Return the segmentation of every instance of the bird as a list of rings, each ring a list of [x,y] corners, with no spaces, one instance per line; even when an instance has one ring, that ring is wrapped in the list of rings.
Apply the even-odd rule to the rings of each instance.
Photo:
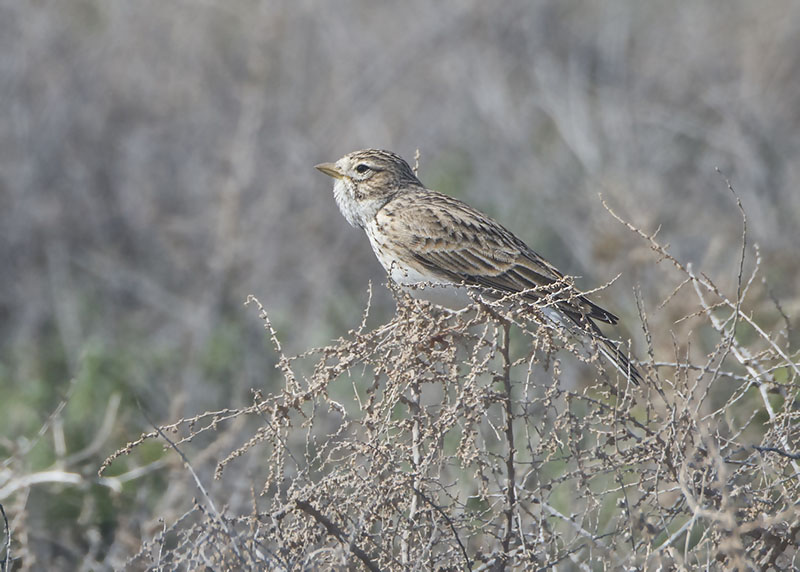
[[[414,289],[443,289],[440,299],[451,301],[454,291],[468,287],[506,295],[519,294],[525,299],[538,303],[549,294],[555,321],[597,342],[599,352],[628,379],[638,385],[643,378],[618,344],[603,333],[597,322],[616,326],[618,317],[590,300],[573,286],[571,280],[510,231],[487,215],[452,196],[425,187],[407,162],[395,152],[378,149],[366,149],[349,153],[335,162],[318,164],[314,168],[335,179],[333,191],[335,202],[348,223],[365,231],[375,255],[392,280],[402,286]],[[426,298],[438,302],[437,296],[429,294]]]

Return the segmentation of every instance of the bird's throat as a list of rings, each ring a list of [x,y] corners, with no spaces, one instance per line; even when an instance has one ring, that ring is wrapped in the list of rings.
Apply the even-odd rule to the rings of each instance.
[[[358,203],[354,197],[354,190],[348,186],[348,181],[342,178],[335,181],[333,192],[335,200],[340,211],[350,225],[357,227],[364,228],[364,222],[362,218]]]

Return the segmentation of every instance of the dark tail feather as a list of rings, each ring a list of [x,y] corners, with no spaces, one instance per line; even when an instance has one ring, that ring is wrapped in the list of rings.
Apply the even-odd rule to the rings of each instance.
[[[609,339],[605,337],[600,338],[602,346],[599,346],[599,351],[627,378],[636,385],[640,385],[643,380],[641,373],[638,370],[630,361],[626,354],[623,350],[620,343]]]
[[[640,385],[643,380],[641,373],[638,370],[630,361],[622,348],[622,344],[606,337],[596,324],[589,318],[573,314],[567,314],[570,319],[582,330],[594,340],[598,341],[598,351],[621,373],[628,379],[636,385]]]

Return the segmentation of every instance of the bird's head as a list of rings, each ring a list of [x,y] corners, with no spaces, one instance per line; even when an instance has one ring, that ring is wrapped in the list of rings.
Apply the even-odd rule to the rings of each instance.
[[[422,186],[407,162],[398,155],[389,151],[370,149],[349,153],[334,163],[323,163],[315,166],[318,170],[336,179],[334,186],[334,196],[340,211],[352,226],[364,227],[386,203],[398,193],[411,188]]]

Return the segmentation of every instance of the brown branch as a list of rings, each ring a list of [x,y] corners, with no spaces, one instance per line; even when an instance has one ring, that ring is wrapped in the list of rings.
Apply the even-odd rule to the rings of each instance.
[[[516,501],[515,448],[513,429],[513,405],[511,391],[511,381],[510,377],[511,363],[509,348],[510,344],[510,322],[503,320],[504,339],[499,351],[503,359],[503,368],[502,379],[504,386],[504,396],[503,401],[505,410],[506,422],[505,433],[508,446],[508,454],[506,458],[507,482],[505,515],[506,519],[506,526],[502,541],[503,557],[503,568],[507,561],[513,529],[514,513]]]
[[[340,528],[321,513],[308,502],[299,499],[295,501],[296,506],[311,516],[326,528],[329,534],[335,537],[341,542],[348,545],[349,549],[356,555],[368,569],[374,572],[379,572],[380,568],[376,565],[368,555],[356,545],[354,541],[347,543],[346,539],[347,535]]]
[[[1,502],[0,504],[0,513],[2,516],[4,524],[4,531],[6,539],[4,549],[5,547],[5,553],[2,560],[0,560],[0,569],[3,572],[10,570],[11,554],[11,534],[7,516]]]
[[[235,538],[230,528],[202,483],[198,475],[192,466],[188,458],[173,440],[168,437],[162,428],[155,424],[140,405],[140,411],[145,418],[157,432],[181,458],[185,467],[193,478],[199,490],[208,503],[212,510],[213,517],[233,541]],[[241,562],[243,559],[237,543],[232,542],[232,550]]]
[[[410,391],[411,395],[407,402],[412,423],[411,437],[412,441],[411,445],[412,451],[412,477],[413,481],[412,488],[416,491],[419,487],[421,455],[421,421],[420,398],[421,390],[419,384],[419,380],[415,380],[411,385]],[[402,552],[401,556],[403,565],[410,565],[410,540],[413,524],[417,511],[417,497],[413,495],[409,508],[408,518],[412,526],[405,530],[401,540]]]
[[[800,453],[790,453],[776,447],[766,446],[753,446],[754,449],[760,452],[773,452],[786,457],[790,459],[796,460],[800,460]]]
[[[444,510],[430,499],[420,490],[415,488],[414,492],[440,514],[447,523],[451,530],[460,548],[465,561],[466,567],[467,570],[472,571],[472,563],[465,547],[452,520]]]

